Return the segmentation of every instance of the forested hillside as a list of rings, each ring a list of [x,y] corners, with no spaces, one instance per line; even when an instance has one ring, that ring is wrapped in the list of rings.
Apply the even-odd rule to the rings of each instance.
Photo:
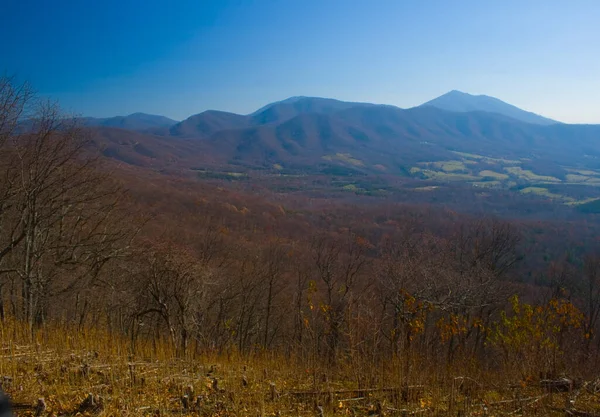
[[[39,102],[26,86],[3,77],[0,82],[0,311],[2,385],[28,415],[74,415],[78,412],[103,415],[276,415],[420,413],[435,415],[463,413],[561,412],[576,407],[591,413],[596,409],[600,298],[600,252],[596,252],[599,223],[594,214],[566,219],[501,218],[454,211],[432,203],[373,200],[355,193],[350,200],[325,193],[309,196],[223,179],[204,181],[163,165],[126,163],[101,149],[103,142],[142,153],[161,152],[161,158],[184,158],[189,155],[174,142],[154,140],[158,148],[142,152],[143,140],[124,142],[112,136],[112,130],[91,130],[64,116],[56,106]],[[294,128],[293,124],[268,128],[270,133]],[[313,116],[305,122],[320,125],[323,119]]]

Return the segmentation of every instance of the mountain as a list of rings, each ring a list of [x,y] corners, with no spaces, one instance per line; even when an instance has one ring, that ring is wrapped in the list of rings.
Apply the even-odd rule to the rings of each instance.
[[[282,123],[304,114],[332,114],[349,108],[374,106],[373,104],[348,102],[333,99],[301,96],[303,97],[291,97],[287,99],[269,104],[248,115],[240,115],[222,111],[210,110],[191,116],[185,120],[174,125],[169,130],[171,135],[180,137],[197,138],[206,138],[217,132],[224,130],[254,127],[265,125]]]
[[[86,126],[91,126],[112,127],[138,131],[160,128],[167,128],[174,125],[178,122],[164,116],[147,114],[145,113],[134,113],[127,116],[118,116],[107,118],[98,118],[88,117],[80,118],[81,122]]]
[[[254,124],[259,125],[271,123],[283,122],[301,114],[315,113],[322,114],[332,114],[339,111],[355,107],[365,107],[374,106],[374,104],[367,103],[349,102],[326,98],[298,96],[300,97],[293,97],[277,102],[269,104],[263,107],[250,115]]]
[[[270,103],[249,114],[251,116],[261,113],[271,107],[276,105],[283,104],[294,103],[311,97],[303,96],[293,96],[286,99]]]
[[[222,130],[246,127],[250,126],[252,122],[250,117],[227,112],[213,110],[209,110],[192,116],[172,126],[169,131],[171,135],[176,136],[203,138],[208,137],[217,132]]]
[[[271,175],[282,172],[302,176],[307,174],[332,175],[390,175],[437,181],[470,182],[477,186],[525,187],[529,184],[535,185],[529,192],[540,192],[539,184],[594,186],[600,185],[600,125],[543,124],[526,122],[498,112],[482,111],[451,111],[428,105],[405,109],[390,106],[305,97],[295,97],[266,106],[248,116],[218,111],[208,111],[192,116],[168,129],[134,132],[122,129],[104,128],[99,135],[102,139],[98,145],[108,157],[132,164],[191,173],[200,170],[235,172],[250,170]]]
[[[225,161],[245,162],[252,166],[269,166],[276,163],[311,166],[332,162],[349,164],[358,169],[369,170],[376,166],[385,166],[388,172],[398,172],[398,166],[412,166],[430,161],[457,159],[455,152],[483,155],[487,158],[519,159],[540,159],[571,165],[576,164],[582,160],[582,155],[588,155],[590,164],[600,157],[600,145],[595,139],[600,136],[600,126],[584,126],[559,124],[543,126],[522,122],[500,114],[484,112],[451,112],[427,106],[404,110],[388,106],[353,107],[329,114],[304,113],[283,122],[232,129],[223,129],[205,140],[205,144]]]
[[[453,90],[439,97],[425,103],[420,107],[431,106],[448,111],[457,112],[467,112],[480,111],[501,114],[523,122],[544,125],[554,124],[559,122],[544,117],[534,113],[526,111],[493,97],[482,95],[473,95],[455,90]]]

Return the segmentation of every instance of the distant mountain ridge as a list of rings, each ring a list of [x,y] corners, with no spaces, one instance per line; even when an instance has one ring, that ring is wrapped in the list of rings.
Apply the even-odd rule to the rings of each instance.
[[[301,96],[294,96],[283,100],[267,104],[249,115],[249,116],[256,117],[274,108],[279,109],[285,108],[289,111],[292,110],[298,113],[308,113],[312,112],[323,113],[329,113],[346,108],[360,106],[371,106],[376,104],[360,102],[348,102],[330,98]]]
[[[308,114],[312,113],[330,115],[352,108],[383,108],[400,109],[394,106],[360,102],[349,102],[328,98],[300,96],[295,96],[279,101],[270,103],[247,115],[240,115],[226,112],[211,110],[200,113],[171,126],[170,131],[172,135],[188,137],[207,137],[220,130],[231,128],[240,128],[281,123],[303,114]],[[550,125],[558,122],[519,108],[495,98],[483,95],[473,95],[454,90],[416,107],[434,107],[446,111],[459,113],[480,112],[492,113],[508,117],[518,121],[540,125]]]
[[[222,111],[212,110],[208,110],[201,113],[191,116],[183,121],[172,125],[169,130],[170,135],[184,137],[192,137],[203,138],[208,137],[221,130],[247,127],[251,125],[251,117]]]
[[[150,129],[161,128],[168,128],[178,123],[177,121],[161,115],[155,115],[138,112],[125,116],[118,116],[105,118],[83,117],[79,119],[85,126],[106,127],[113,127],[131,130],[141,131]]]
[[[185,120],[176,124],[170,128],[170,133],[175,136],[192,137],[207,137],[220,130],[233,129],[281,123],[303,114],[333,114],[337,112],[355,107],[369,107],[378,105],[368,103],[346,102],[334,99],[298,96],[269,104],[248,115],[241,115],[220,111],[210,110],[191,116]]]
[[[481,111],[500,114],[528,123],[544,125],[548,125],[558,123],[557,121],[541,116],[532,112],[526,111],[493,97],[485,95],[473,95],[459,91],[454,90],[421,105],[422,106],[433,106],[444,110],[456,112],[466,112]]]
[[[468,179],[473,161],[462,165],[457,162],[469,154],[480,161],[481,171],[505,177],[494,164],[510,164],[511,175],[528,175],[536,181],[557,175],[567,180],[567,168],[600,169],[600,125],[573,125],[558,123],[529,123],[496,111],[487,111],[475,106],[473,111],[449,111],[433,105],[423,105],[404,110],[394,106],[347,102],[330,99],[306,97],[293,97],[267,106],[247,115],[210,110],[192,116],[167,128],[149,129],[135,136],[126,130],[103,127],[101,144],[107,147],[105,155],[125,161],[161,166],[161,160],[176,169],[189,169],[201,167],[259,170],[285,169],[294,172],[338,172],[338,167],[350,172],[410,176],[424,170],[429,177],[436,174],[424,167],[437,161],[453,161],[456,165],[448,168]],[[536,176],[514,166],[522,163],[533,165],[533,160],[546,167]],[[578,178],[569,173],[571,180]]]
[[[184,120],[179,122],[164,116],[141,113],[134,113],[130,115],[105,118],[84,117],[80,119],[85,126],[115,127],[125,129],[141,131],[151,130],[155,133],[185,137],[207,137],[220,130],[240,128],[265,125],[273,123],[282,123],[299,115],[312,113],[321,114],[331,114],[355,107],[390,108],[400,109],[394,106],[360,102],[348,102],[330,98],[299,96],[295,96],[279,101],[270,103],[247,115],[242,115],[224,111],[209,110],[191,116]],[[485,112],[499,114],[523,122],[541,125],[547,125],[554,124],[559,122],[525,110],[504,102],[496,98],[484,95],[474,95],[454,90],[441,96],[422,104],[416,107],[433,107],[447,111],[459,113],[478,112]]]

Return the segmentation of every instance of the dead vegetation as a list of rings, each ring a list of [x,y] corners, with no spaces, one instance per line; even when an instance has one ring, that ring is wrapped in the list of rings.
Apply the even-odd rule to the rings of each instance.
[[[156,215],[161,223],[144,229],[146,217],[139,213],[154,207],[152,203],[132,205],[122,187],[85,150],[86,133],[63,118],[53,106],[42,105],[35,114],[25,117],[30,95],[26,87],[14,89],[9,81],[0,80],[0,372],[2,388],[12,395],[19,416],[299,415],[480,415],[565,414],[593,416],[597,411],[598,383],[594,380],[598,354],[599,257],[590,254],[578,268],[566,261],[554,263],[547,273],[548,287],[527,300],[515,295],[514,270],[520,259],[520,234],[515,226],[498,220],[438,221],[408,214],[379,216],[377,226],[363,227],[371,212],[355,213],[355,222],[333,210],[309,217],[306,212],[292,218],[283,209],[270,212],[239,198],[235,205],[207,204],[188,195],[168,202]]]
[[[180,356],[169,340],[140,343],[132,350],[131,341],[100,329],[77,330],[62,326],[49,325],[37,330],[32,341],[27,324],[6,319],[1,325],[2,337],[0,364],[2,386],[13,398],[18,416],[158,416],[181,415],[197,416],[374,415],[472,416],[493,415],[565,415],[590,416],[600,415],[600,383],[596,381],[577,381],[566,377],[529,382],[512,380],[501,373],[475,373],[471,376],[455,375],[456,370],[434,372],[425,365],[414,376],[414,385],[406,385],[401,374],[402,361],[395,360],[385,361],[378,370],[362,370],[375,375],[368,385],[355,380],[353,371],[343,365],[332,367],[325,362],[309,368],[294,358],[262,352],[243,356],[234,351]]]

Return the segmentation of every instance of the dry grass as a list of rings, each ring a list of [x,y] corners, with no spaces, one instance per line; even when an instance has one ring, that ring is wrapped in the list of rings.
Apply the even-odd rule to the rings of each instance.
[[[45,326],[31,338],[25,326],[10,320],[1,323],[0,372],[4,387],[19,407],[18,416],[36,416],[35,404],[43,397],[47,408],[39,415],[46,416],[96,415],[101,416],[288,416],[313,416],[324,415],[523,415],[527,413],[543,415],[563,415],[566,400],[575,398],[578,409],[593,410],[599,399],[595,386],[589,385],[579,391],[577,396],[565,393],[547,394],[535,385],[513,384],[506,377],[478,372],[470,363],[443,371],[433,364],[414,361],[408,378],[401,377],[402,361],[392,360],[377,364],[360,364],[349,359],[335,367],[321,365],[314,357],[301,361],[293,357],[262,352],[242,356],[234,352],[206,352],[179,357],[166,341],[139,342],[133,350],[130,340],[99,329],[76,330],[59,326]]]
[[[573,202],[574,200],[573,198],[555,193],[551,193],[548,189],[541,187],[527,187],[519,191],[523,194],[533,194],[555,200],[559,200],[565,202]]]

